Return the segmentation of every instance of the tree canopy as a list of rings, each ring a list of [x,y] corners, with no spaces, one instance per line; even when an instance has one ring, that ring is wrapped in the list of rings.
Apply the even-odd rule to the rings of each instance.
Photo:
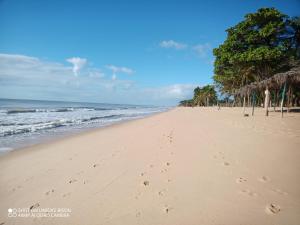
[[[209,102],[217,102],[217,97],[215,87],[230,100],[231,95],[235,97],[238,90],[247,85],[260,82],[268,79],[276,74],[286,72],[300,65],[300,17],[295,17],[291,18],[274,8],[260,8],[254,13],[245,14],[244,20],[226,30],[228,36],[222,45],[212,51],[215,57],[214,68],[214,85],[208,85],[201,88],[198,87],[194,89],[194,95],[193,99],[182,101],[179,105],[192,106],[198,106],[209,105]],[[296,84],[289,84],[289,104],[295,100],[300,98],[300,91],[298,83]],[[280,87],[270,91],[273,96],[272,100],[278,103],[280,92]],[[262,89],[255,94],[258,99],[257,104],[261,103],[264,95]],[[248,93],[248,104],[250,100],[250,93]],[[234,103],[236,99],[242,101],[238,98],[234,98]]]
[[[180,105],[183,106],[208,106],[208,105],[216,103],[217,99],[217,94],[213,85],[207,85],[200,88],[201,87],[196,87],[194,90],[194,94],[193,99],[188,100],[184,100],[180,102]]]
[[[227,29],[227,38],[223,44],[213,50],[214,55],[216,58],[214,64],[214,74],[213,78],[217,86],[222,93],[231,94],[234,90],[252,82],[265,79],[273,75],[277,72],[287,71],[291,66],[291,62],[298,59],[300,55],[299,44],[300,32],[300,21],[298,17],[294,18],[290,18],[273,8],[261,8],[256,12],[245,15],[245,19],[233,27]]]

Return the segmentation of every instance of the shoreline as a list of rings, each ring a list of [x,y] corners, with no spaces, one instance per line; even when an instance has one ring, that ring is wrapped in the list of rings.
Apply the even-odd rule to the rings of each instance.
[[[43,147],[44,145],[48,145],[52,144],[56,142],[62,141],[65,139],[71,138],[75,138],[78,136],[83,135],[87,133],[94,132],[98,132],[96,131],[116,126],[121,125],[125,123],[132,122],[138,120],[146,119],[146,118],[154,116],[158,114],[164,113],[175,109],[173,108],[172,108],[165,111],[158,112],[138,118],[131,119],[115,122],[101,126],[97,127],[83,128],[81,130],[73,131],[75,130],[67,131],[63,132],[59,134],[55,134],[50,133],[48,136],[42,137],[42,140],[38,141],[33,141],[32,143],[28,142],[23,144],[23,146],[14,148],[8,147],[4,147],[2,148],[7,148],[11,150],[3,151],[0,155],[0,159],[8,154],[11,154],[16,151],[23,151],[29,148]]]
[[[58,224],[86,224],[95,225],[100,223],[109,225],[160,224],[172,225],[189,224],[242,224],[267,225],[280,224],[297,225],[300,219],[300,158],[299,146],[300,142],[300,113],[291,113],[281,120],[279,113],[272,113],[266,118],[263,110],[257,110],[255,117],[243,117],[241,108],[223,108],[219,111],[215,108],[177,108],[147,117],[89,131],[58,140],[15,151],[0,158],[0,199],[0,224],[43,224],[47,225]],[[71,209],[70,217],[63,218],[7,217],[8,208],[32,208],[36,209],[55,208],[64,208]]]

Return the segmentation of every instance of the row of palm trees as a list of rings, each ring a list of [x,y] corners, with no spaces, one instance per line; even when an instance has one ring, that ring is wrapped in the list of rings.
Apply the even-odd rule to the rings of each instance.
[[[196,106],[209,106],[217,103],[217,94],[213,85],[205,85],[207,86],[200,87],[196,87],[194,90],[194,95],[192,99],[186,100],[181,101],[179,105],[182,106],[187,106],[191,107]]]

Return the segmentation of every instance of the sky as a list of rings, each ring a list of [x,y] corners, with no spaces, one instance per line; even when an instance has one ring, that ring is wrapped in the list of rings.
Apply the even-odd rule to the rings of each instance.
[[[300,8],[300,0],[227,0],[194,1],[186,0],[153,0],[149,1],[135,0],[100,0],[96,1],[88,0],[83,1],[53,0],[49,1],[31,0],[0,0],[0,98],[28,99],[131,104],[156,105],[176,105],[180,100],[191,98],[195,87],[212,83],[214,57],[211,50],[222,44],[226,38],[225,30],[241,21],[245,14],[253,12],[262,7],[273,7],[290,16],[299,16]]]

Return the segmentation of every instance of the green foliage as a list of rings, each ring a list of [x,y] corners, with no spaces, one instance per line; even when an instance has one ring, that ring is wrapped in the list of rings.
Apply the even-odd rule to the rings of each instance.
[[[291,38],[290,36],[291,42],[291,48],[292,52],[293,50],[295,51],[294,53],[299,60],[300,56],[300,17],[295,17],[291,19],[290,24],[290,32]]]
[[[217,99],[217,95],[214,86],[210,85],[206,85],[201,88],[200,87],[196,87],[194,90],[194,95],[193,99],[181,101],[179,105],[182,106],[208,106],[208,105],[216,103]]]
[[[194,91],[194,104],[199,106],[203,106],[208,105],[211,103],[215,103],[217,100],[217,95],[214,86],[210,85],[206,85],[201,88],[197,87]]]
[[[231,94],[234,90],[252,82],[264,79],[274,75],[274,73],[284,71],[289,69],[290,62],[298,58],[300,54],[299,49],[299,35],[300,21],[299,17],[291,19],[274,8],[261,8],[255,13],[251,13],[246,15],[244,20],[227,30],[227,39],[219,47],[214,49],[213,52],[216,58],[214,64],[214,74],[213,78],[217,87],[224,93]]]
[[[193,99],[188,99],[190,100],[186,100],[180,101],[179,106],[191,107],[194,106],[194,102]]]

